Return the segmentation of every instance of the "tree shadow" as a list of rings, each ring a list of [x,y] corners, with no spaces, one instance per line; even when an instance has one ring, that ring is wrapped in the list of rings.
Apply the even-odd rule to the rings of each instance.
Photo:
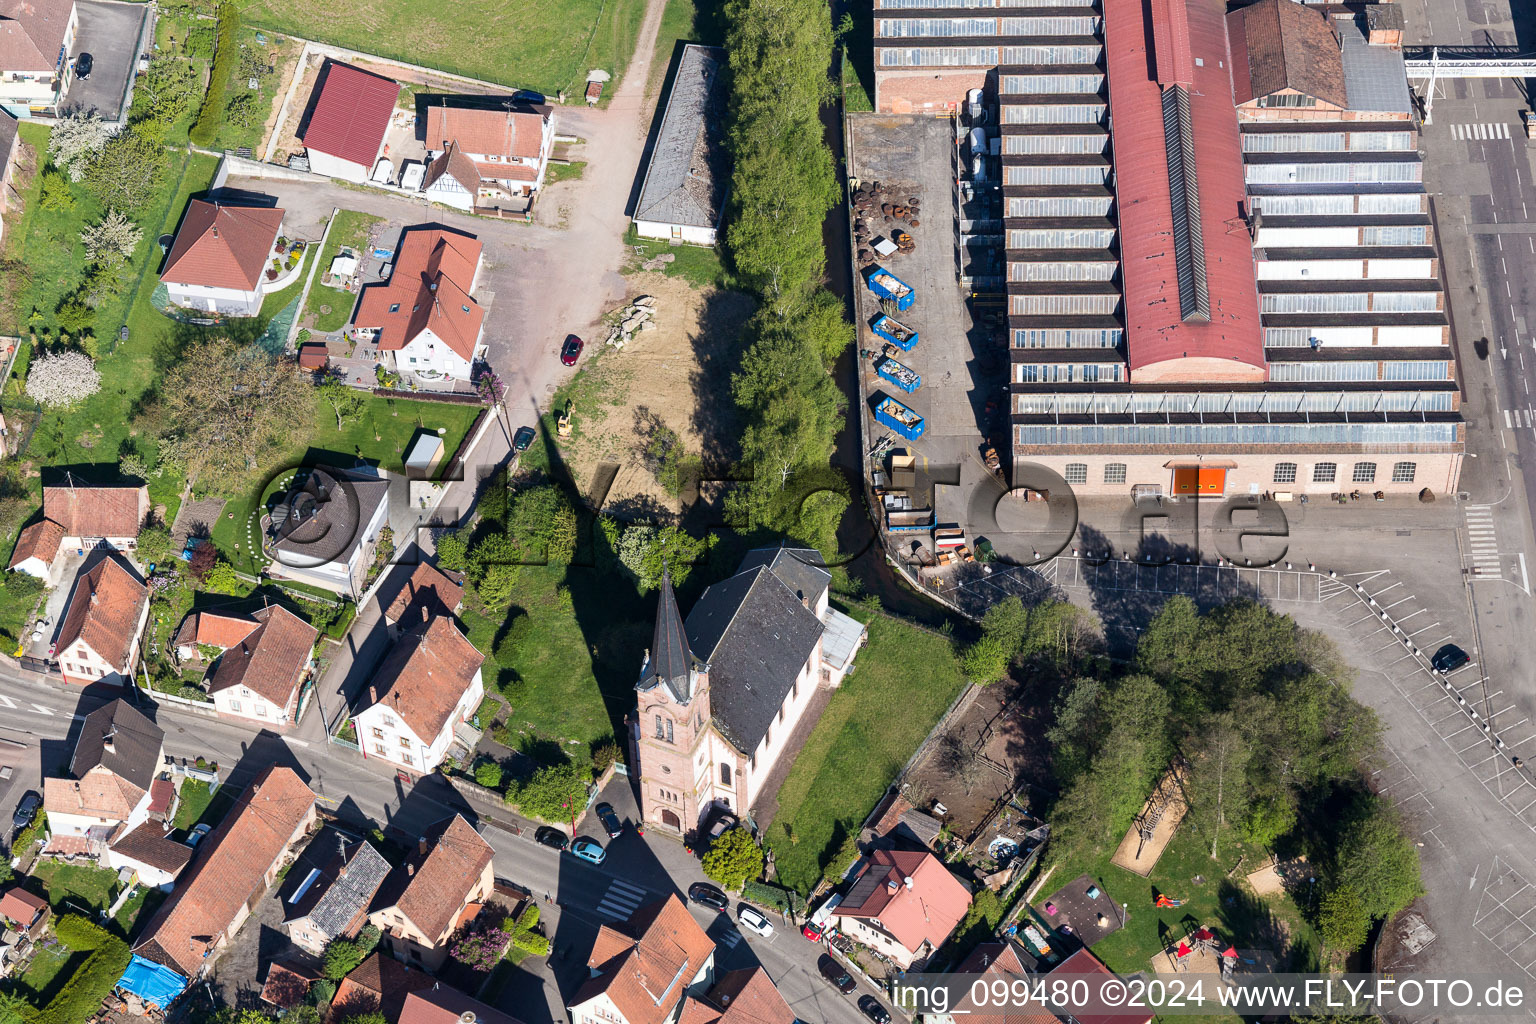
[[[701,457],[708,463],[727,464],[739,457],[740,411],[731,396],[731,377],[740,364],[742,329],[755,310],[756,303],[744,293],[713,288],[708,293],[699,312],[697,329],[689,339],[698,363],[688,380],[694,397],[691,426],[701,439]]]

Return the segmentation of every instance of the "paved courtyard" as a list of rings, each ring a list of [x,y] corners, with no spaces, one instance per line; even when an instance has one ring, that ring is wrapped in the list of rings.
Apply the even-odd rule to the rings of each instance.
[[[81,0],[77,5],[79,23],[70,58],[75,59],[82,53],[90,53],[95,64],[89,79],[72,81],[65,96],[65,109],[96,110],[105,120],[113,121],[122,116],[129,83],[137,68],[141,38],[152,17],[150,5],[100,2],[96,0]]]

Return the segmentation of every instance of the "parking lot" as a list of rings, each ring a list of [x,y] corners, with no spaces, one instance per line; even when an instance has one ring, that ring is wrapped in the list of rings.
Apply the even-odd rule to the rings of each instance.
[[[71,55],[74,60],[82,53],[92,54],[94,66],[88,80],[73,80],[65,94],[65,109],[94,110],[110,122],[124,117],[129,82],[135,73],[141,46],[152,23],[150,5],[95,2],[91,0],[81,0],[77,4],[79,24]]]

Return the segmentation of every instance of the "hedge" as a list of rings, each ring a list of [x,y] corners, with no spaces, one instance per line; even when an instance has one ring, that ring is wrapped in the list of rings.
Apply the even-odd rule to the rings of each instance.
[[[131,953],[126,942],[83,918],[73,915],[65,915],[55,920],[54,930],[60,941],[75,951],[91,951],[89,955],[48,1004],[40,1009],[27,1006],[24,1012],[30,1024],[77,1024],[91,1017],[120,980],[131,959]]]
[[[743,886],[742,897],[748,902],[777,909],[785,913],[793,912],[797,905],[803,908],[804,904],[797,894],[787,889],[767,883],[749,881]]]
[[[239,12],[233,3],[221,3],[217,13],[217,41],[206,96],[196,121],[189,132],[189,140],[200,147],[212,144],[223,121],[225,111],[227,86],[238,61],[238,34],[240,26]]]
[[[543,935],[535,932],[528,931],[515,934],[511,943],[519,949],[538,957],[548,957],[551,946],[550,940]]]

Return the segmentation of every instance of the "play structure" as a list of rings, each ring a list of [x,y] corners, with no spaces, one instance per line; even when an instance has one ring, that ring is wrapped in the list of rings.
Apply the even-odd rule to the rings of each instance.
[[[1163,776],[1122,840],[1112,860],[1113,864],[1146,878],[1176,832],[1187,810],[1183,784],[1187,765],[1181,761],[1175,763]]]

